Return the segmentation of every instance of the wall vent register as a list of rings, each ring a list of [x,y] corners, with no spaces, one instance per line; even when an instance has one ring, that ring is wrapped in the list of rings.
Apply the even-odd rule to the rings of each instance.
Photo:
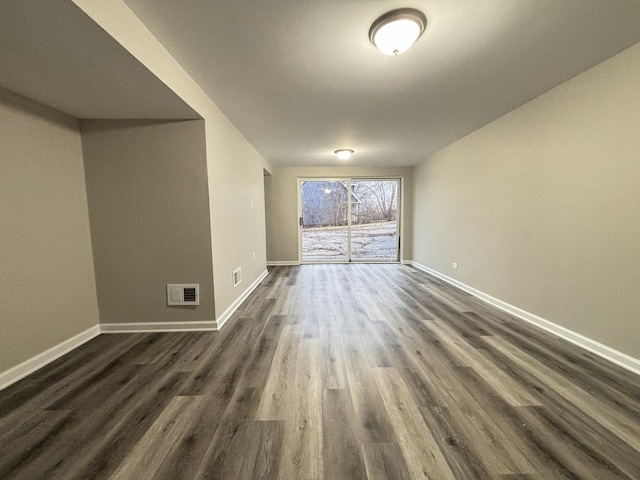
[[[199,305],[199,284],[167,284],[167,305]]]

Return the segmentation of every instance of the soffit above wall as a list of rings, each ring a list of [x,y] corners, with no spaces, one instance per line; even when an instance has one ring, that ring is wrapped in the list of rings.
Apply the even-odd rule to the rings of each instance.
[[[200,118],[198,114],[71,2],[63,0],[3,0],[0,6],[0,86],[28,98],[78,118],[115,119],[191,119]]]

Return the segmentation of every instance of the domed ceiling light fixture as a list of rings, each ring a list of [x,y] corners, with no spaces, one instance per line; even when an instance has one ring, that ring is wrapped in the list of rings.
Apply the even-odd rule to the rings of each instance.
[[[334,152],[338,158],[339,159],[345,161],[343,160],[348,160],[354,152],[354,150],[348,149],[339,149]]]
[[[399,55],[409,49],[424,32],[427,24],[426,16],[418,10],[410,8],[401,8],[386,13],[374,21],[369,31],[369,39],[383,54],[391,56]]]

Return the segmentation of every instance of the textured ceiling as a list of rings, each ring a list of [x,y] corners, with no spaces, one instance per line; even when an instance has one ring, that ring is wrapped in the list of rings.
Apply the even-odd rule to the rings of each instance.
[[[78,118],[121,118],[174,119],[199,118],[197,114],[173,92],[71,2],[67,0],[0,0],[0,86],[26,97]]]
[[[413,165],[438,150],[635,43],[640,41],[640,2],[636,0],[440,0],[421,1],[337,0],[124,0],[134,12],[174,56],[268,161],[276,165],[338,165],[331,151],[340,147],[355,149],[350,165]],[[368,41],[368,28],[380,14],[397,7],[416,7],[424,12],[429,20],[426,32],[410,51],[398,57],[383,56]]]

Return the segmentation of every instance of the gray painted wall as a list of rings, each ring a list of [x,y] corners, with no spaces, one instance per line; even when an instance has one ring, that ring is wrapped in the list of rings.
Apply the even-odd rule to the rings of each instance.
[[[499,299],[521,308],[636,358],[640,358],[640,110],[640,43],[563,84],[439,152],[417,167],[414,176],[415,190],[413,256],[414,260]],[[451,262],[459,263],[459,270],[452,270]]]
[[[263,168],[268,168],[268,164],[181,66],[158,41],[124,2],[96,2],[92,0],[72,0],[94,21],[115,39],[205,120],[206,152],[210,208],[211,244],[214,266],[215,301],[216,317],[220,318],[241,297],[243,292],[266,271],[266,253]],[[239,266],[243,269],[243,282],[235,289],[232,282],[232,271]],[[252,201],[255,208],[249,208]]]
[[[81,122],[82,137],[99,307],[102,323],[206,321],[214,320],[213,280],[204,121],[115,121],[93,120]],[[200,306],[166,306],[166,287],[167,283],[200,283]]]
[[[98,324],[99,320],[94,274],[80,133],[75,119],[0,89],[0,225],[0,285],[3,291],[0,306],[0,373]]]

